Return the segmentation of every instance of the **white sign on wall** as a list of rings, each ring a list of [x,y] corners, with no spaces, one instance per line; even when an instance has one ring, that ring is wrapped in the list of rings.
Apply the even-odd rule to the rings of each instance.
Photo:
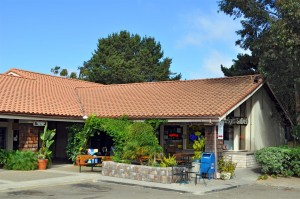
[[[248,119],[245,117],[237,117],[233,118],[229,118],[223,121],[227,124],[232,125],[247,125],[248,123]]]
[[[33,124],[33,126],[46,126],[47,122],[45,121],[34,121]]]
[[[223,140],[224,128],[224,121],[223,120],[219,122],[218,127],[218,139]]]

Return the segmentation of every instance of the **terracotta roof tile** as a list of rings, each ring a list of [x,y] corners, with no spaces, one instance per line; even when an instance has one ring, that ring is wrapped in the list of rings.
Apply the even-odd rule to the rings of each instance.
[[[254,83],[254,76],[246,76],[226,78],[205,79],[201,80],[173,81],[116,85],[103,85],[84,81],[52,76],[16,69],[11,69],[5,74],[0,76],[0,112],[11,114],[18,113],[22,114],[43,115],[66,117],[80,117],[87,115],[95,114],[101,117],[118,117],[123,115],[127,115],[132,118],[188,118],[211,117],[218,117],[224,114],[257,88],[263,82]],[[7,75],[10,71],[20,76],[19,77]]]
[[[41,74],[15,69],[11,69],[5,74],[0,76],[0,94],[1,98],[0,107],[0,112],[7,113],[29,114],[36,115],[71,116],[75,117],[78,116],[82,116],[81,104],[79,103],[78,96],[76,93],[75,88],[80,87],[103,86],[102,85],[89,82]],[[10,72],[12,72],[19,75],[19,76],[6,75]]]
[[[218,117],[224,114],[258,87],[263,82],[253,83],[254,76],[239,76],[241,77],[222,78],[198,80],[178,81],[173,81],[149,83],[142,83],[104,86],[96,88],[88,88],[78,89],[78,93],[81,101],[84,106],[85,115],[95,114],[101,117],[118,117],[123,115],[127,115],[132,118],[170,118],[179,117],[183,118],[200,117]]]

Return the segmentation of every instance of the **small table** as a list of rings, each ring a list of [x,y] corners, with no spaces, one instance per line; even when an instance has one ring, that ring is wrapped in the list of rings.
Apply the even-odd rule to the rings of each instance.
[[[190,164],[184,164],[186,165],[181,165],[173,166],[179,168],[180,168],[180,171],[178,173],[174,173],[173,167],[172,168],[172,181],[173,179],[173,175],[180,176],[179,183],[183,183],[187,184],[189,182],[189,178],[188,173],[189,175],[188,169],[192,168],[193,166]]]

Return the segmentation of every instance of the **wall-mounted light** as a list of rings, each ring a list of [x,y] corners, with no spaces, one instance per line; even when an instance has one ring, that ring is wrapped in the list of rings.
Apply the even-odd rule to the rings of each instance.
[[[86,116],[83,116],[84,121],[85,120],[88,119],[88,116],[84,115]]]

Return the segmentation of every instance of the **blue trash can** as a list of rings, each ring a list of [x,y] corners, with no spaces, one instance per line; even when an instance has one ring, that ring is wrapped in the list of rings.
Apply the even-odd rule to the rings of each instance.
[[[215,172],[215,154],[213,153],[209,153],[205,152],[204,154],[203,152],[200,162],[201,162],[200,169],[200,176],[203,176],[203,174],[207,174],[209,180],[211,178],[211,174],[212,176]]]

